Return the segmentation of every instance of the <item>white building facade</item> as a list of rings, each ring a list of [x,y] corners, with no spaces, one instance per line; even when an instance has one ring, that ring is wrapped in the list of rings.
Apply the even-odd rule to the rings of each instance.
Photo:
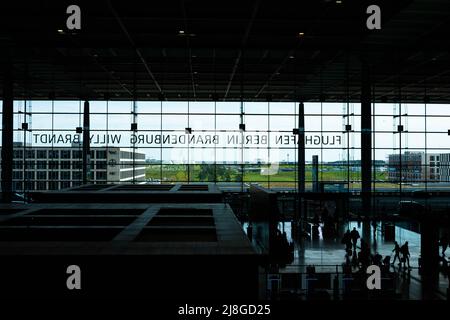
[[[13,188],[16,192],[40,190],[58,190],[77,186],[82,184],[82,148],[78,147],[23,147],[23,146],[14,150],[13,161]],[[102,184],[113,183],[145,183],[145,154],[118,147],[95,147],[90,149],[90,161],[88,179],[88,183]]]

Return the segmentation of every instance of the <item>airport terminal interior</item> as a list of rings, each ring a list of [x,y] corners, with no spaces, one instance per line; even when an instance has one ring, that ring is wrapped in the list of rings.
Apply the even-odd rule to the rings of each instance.
[[[450,300],[449,240],[450,226],[450,49],[450,7],[446,0],[355,1],[351,0],[283,1],[256,0],[238,1],[169,0],[155,1],[71,1],[17,1],[0,4],[0,96],[1,128],[0,278],[10,297],[131,297],[144,295],[157,299],[245,299],[278,301],[307,300]],[[78,264],[85,275],[82,291],[66,290],[65,266]],[[376,265],[381,276],[370,285],[368,269]],[[30,266],[43,276],[28,273]]]

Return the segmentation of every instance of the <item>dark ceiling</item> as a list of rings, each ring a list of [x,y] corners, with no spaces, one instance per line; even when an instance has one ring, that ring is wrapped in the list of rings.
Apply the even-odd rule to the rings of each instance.
[[[433,102],[448,102],[450,98],[450,57],[449,52],[450,6],[447,0],[388,0],[384,1],[336,0],[260,1],[256,0],[200,1],[189,0],[141,1],[92,1],[10,1],[0,4],[0,31],[1,61],[4,67],[13,66],[15,98],[44,99],[51,97],[58,99],[97,99],[128,100],[135,98],[145,100],[240,100],[255,101],[259,100],[288,101],[301,99],[307,101],[356,101],[360,99],[362,64],[366,63],[370,71],[376,101],[423,102],[425,94]],[[67,5],[79,4],[82,11],[82,29],[76,33],[67,31],[65,26]],[[369,31],[366,27],[366,7],[371,4],[379,4],[382,14],[382,29]],[[0,69],[3,78],[5,68]]]

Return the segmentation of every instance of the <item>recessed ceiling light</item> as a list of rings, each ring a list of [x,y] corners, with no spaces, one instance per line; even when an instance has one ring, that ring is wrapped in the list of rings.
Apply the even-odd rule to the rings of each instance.
[[[184,34],[185,33],[184,30],[180,30],[179,33],[180,34]]]
[[[63,29],[58,29],[57,32],[61,34],[65,32],[64,31]]]
[[[298,36],[299,35],[301,37],[303,37],[305,33],[303,32],[299,32]]]

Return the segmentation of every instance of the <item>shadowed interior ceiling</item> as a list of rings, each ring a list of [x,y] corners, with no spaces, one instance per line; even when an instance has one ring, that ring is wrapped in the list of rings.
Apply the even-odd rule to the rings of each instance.
[[[369,66],[376,101],[389,102],[399,100],[406,102],[423,102],[425,94],[433,102],[448,102],[450,95],[450,59],[448,45],[450,21],[450,7],[447,0],[351,1],[312,0],[304,1],[202,1],[186,0],[144,1],[77,1],[82,11],[82,29],[75,33],[66,30],[66,8],[73,2],[61,1],[10,1],[0,4],[0,57],[3,66],[12,65],[15,98],[20,99],[55,99],[168,100],[202,100],[291,101],[295,100],[314,101],[359,101],[361,89],[361,73],[363,62]],[[368,30],[366,26],[366,7],[371,4],[379,4],[382,14],[382,30]]]

